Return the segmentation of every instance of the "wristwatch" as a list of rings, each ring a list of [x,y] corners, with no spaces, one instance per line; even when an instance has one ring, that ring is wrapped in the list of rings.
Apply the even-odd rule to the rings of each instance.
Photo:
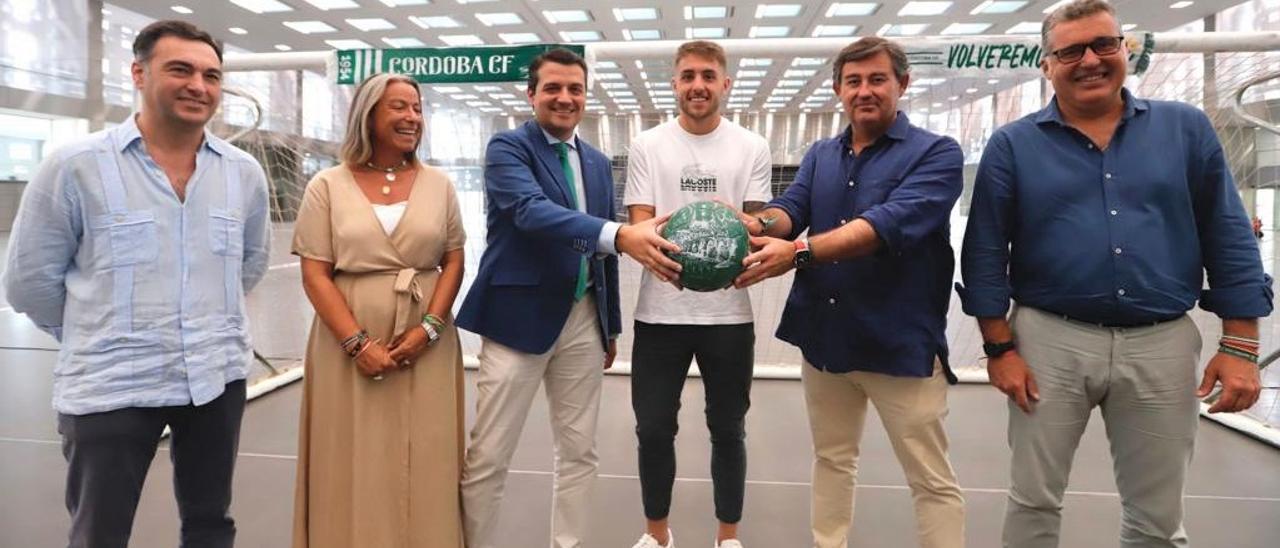
[[[812,255],[808,239],[798,239],[794,241],[795,249],[795,253],[793,263],[796,269],[802,269],[810,266],[812,259]]]
[[[1011,340],[1010,341],[993,343],[984,342],[983,346],[983,350],[986,356],[990,359],[997,358],[1016,348],[1015,342]]]

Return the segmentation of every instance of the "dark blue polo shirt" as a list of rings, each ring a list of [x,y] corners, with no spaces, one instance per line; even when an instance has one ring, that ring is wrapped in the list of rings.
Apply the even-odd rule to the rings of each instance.
[[[850,147],[852,128],[847,128],[840,136],[815,142],[804,157],[793,184],[769,206],[784,209],[793,223],[792,239],[807,228],[812,236],[827,232],[861,217],[871,224],[881,240],[881,250],[869,256],[818,265],[797,272],[776,336],[800,348],[806,360],[821,370],[835,372],[866,371],[898,376],[931,377],[935,356],[947,365],[946,319],[955,260],[949,242],[949,214],[961,192],[963,155],[956,141],[911,125],[904,112],[898,112],[895,121],[884,136],[855,156]]]
[[[1095,323],[1122,324],[1158,321],[1181,316],[1199,300],[1202,308],[1225,318],[1254,318],[1268,315],[1272,309],[1271,279],[1263,272],[1258,245],[1212,125],[1202,111],[1182,103],[1136,99],[1124,89],[1124,115],[1106,151],[1100,151],[1083,134],[1065,124],[1055,100],[1047,108],[1000,128],[991,138],[980,163],[962,253],[963,286],[957,285],[965,312],[976,317],[1004,317],[1012,299],[1024,305]],[[1202,289],[1206,270],[1210,288]]]

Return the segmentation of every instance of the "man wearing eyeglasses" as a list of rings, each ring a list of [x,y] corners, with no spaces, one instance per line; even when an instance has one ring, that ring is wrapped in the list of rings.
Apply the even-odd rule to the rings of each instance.
[[[1126,548],[1187,546],[1182,497],[1196,432],[1199,401],[1219,382],[1223,392],[1209,412],[1238,412],[1252,407],[1260,392],[1257,358],[1258,318],[1270,314],[1272,293],[1221,146],[1206,115],[1185,104],[1139,99],[1123,88],[1127,53],[1113,7],[1101,0],[1076,0],[1052,12],[1042,25],[1043,69],[1056,94],[1048,108],[999,129],[990,139],[979,166],[962,255],[963,286],[958,287],[966,313],[977,317],[984,338],[991,383],[1008,396],[1012,479],[1003,535],[1005,548],[1057,548],[1063,497],[1074,453],[1094,406],[1099,407],[1106,425],[1123,512],[1119,546]],[[1196,368],[1201,346],[1200,332],[1185,313],[1199,300],[1201,307],[1220,316],[1224,335],[1197,388]],[[1209,289],[1202,291],[1203,272],[1208,271]],[[1010,298],[1019,303],[1008,320]]]

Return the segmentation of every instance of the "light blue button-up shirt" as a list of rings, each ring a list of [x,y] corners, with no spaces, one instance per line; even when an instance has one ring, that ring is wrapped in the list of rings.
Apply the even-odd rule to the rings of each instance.
[[[25,189],[9,245],[3,288],[12,306],[62,343],[54,373],[53,407],[60,413],[78,415],[124,408],[206,404],[220,395],[226,384],[246,377],[251,355],[244,296],[265,274],[269,250],[267,186],[263,168],[249,155],[206,132],[182,202],[161,169],[149,155],[132,115],[124,124],[65,147],[48,157]]]

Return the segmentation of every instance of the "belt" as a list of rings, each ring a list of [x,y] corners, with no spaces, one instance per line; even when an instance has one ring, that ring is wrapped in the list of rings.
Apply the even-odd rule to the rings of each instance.
[[[1077,318],[1067,315],[1047,310],[1043,310],[1045,312],[1071,322],[1104,328],[1132,328],[1151,327],[1176,320],[1184,316],[1182,315],[1160,319],[1143,321],[1121,322],[1100,322]]]

